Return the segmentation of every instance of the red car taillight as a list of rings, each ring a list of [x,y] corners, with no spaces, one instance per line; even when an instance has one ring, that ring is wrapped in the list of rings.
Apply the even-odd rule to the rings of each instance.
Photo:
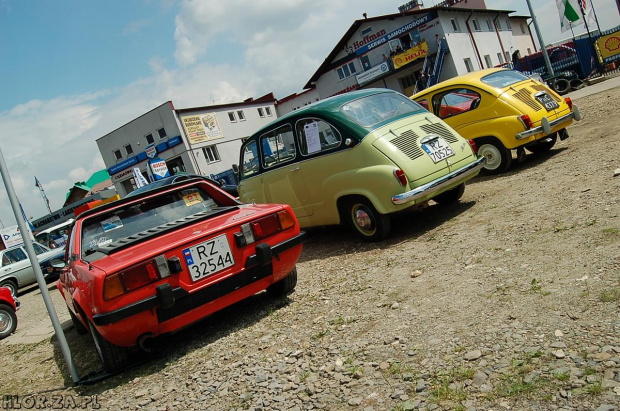
[[[571,98],[567,97],[564,99],[566,103],[569,107],[569,109],[572,109],[573,105]]]
[[[397,180],[402,186],[406,186],[407,182],[407,177],[405,173],[402,169],[395,169],[393,172],[393,174]]]
[[[129,268],[118,273],[113,274],[106,277],[104,283],[103,296],[106,301],[142,287],[148,284],[166,277],[170,276],[170,270],[165,256],[161,255],[149,261]]]
[[[520,118],[522,122],[527,130],[531,129],[533,127],[533,123],[530,118],[529,115],[525,114],[523,115],[521,115]]]
[[[470,146],[473,152],[473,153],[477,155],[478,151],[477,145],[476,144],[474,140],[470,139],[471,140],[468,140]]]
[[[263,217],[241,226],[241,232],[235,233],[235,239],[238,246],[241,247],[270,236],[279,232],[295,226],[295,221],[293,216],[286,210],[283,210],[278,213]]]

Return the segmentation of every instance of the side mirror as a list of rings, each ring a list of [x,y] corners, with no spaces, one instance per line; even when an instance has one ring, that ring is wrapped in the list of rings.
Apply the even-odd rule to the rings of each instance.
[[[232,169],[234,173],[238,176],[239,174],[239,168],[237,164],[232,164]]]
[[[52,266],[54,268],[64,268],[66,264],[65,263],[63,259],[57,258],[55,258],[50,261],[50,266]]]

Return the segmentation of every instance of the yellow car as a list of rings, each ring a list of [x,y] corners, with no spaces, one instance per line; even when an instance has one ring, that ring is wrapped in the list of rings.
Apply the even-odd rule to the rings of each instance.
[[[487,174],[499,174],[509,169],[512,161],[512,150],[517,150],[517,158],[521,159],[525,154],[524,148],[533,153],[548,151],[554,146],[558,137],[563,140],[569,137],[565,128],[575,120],[580,120],[581,116],[577,107],[570,99],[561,97],[545,85],[517,71],[506,69],[485,69],[453,78],[415,94],[411,98],[442,119],[465,138],[473,140],[478,148],[478,154],[486,158],[486,163],[482,171]]]

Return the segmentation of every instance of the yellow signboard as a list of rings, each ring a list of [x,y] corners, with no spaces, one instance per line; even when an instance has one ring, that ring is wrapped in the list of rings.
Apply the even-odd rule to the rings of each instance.
[[[601,56],[604,60],[610,57],[620,54],[620,32],[617,32],[601,37],[595,41],[600,52]]]
[[[407,50],[402,53],[397,55],[392,58],[393,62],[394,69],[397,69],[410,63],[421,58],[425,58],[428,53],[428,44],[424,41]]]
[[[207,113],[205,114],[197,114],[189,116],[182,116],[181,120],[190,144],[195,144],[205,142],[209,140],[225,137],[224,136],[217,119],[216,113]]]

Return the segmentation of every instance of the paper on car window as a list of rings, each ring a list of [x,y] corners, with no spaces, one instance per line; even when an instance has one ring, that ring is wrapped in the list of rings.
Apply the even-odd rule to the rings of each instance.
[[[304,125],[304,132],[306,137],[308,154],[312,154],[321,150],[321,145],[320,141],[319,136],[318,122],[312,122]]]
[[[113,216],[109,218],[101,221],[101,226],[104,232],[106,232],[119,228],[123,226],[121,219],[117,216]]]
[[[183,192],[183,199],[187,207],[188,206],[189,206],[200,203],[202,200],[202,198],[200,194],[197,190],[190,190],[192,191],[187,191]]]

